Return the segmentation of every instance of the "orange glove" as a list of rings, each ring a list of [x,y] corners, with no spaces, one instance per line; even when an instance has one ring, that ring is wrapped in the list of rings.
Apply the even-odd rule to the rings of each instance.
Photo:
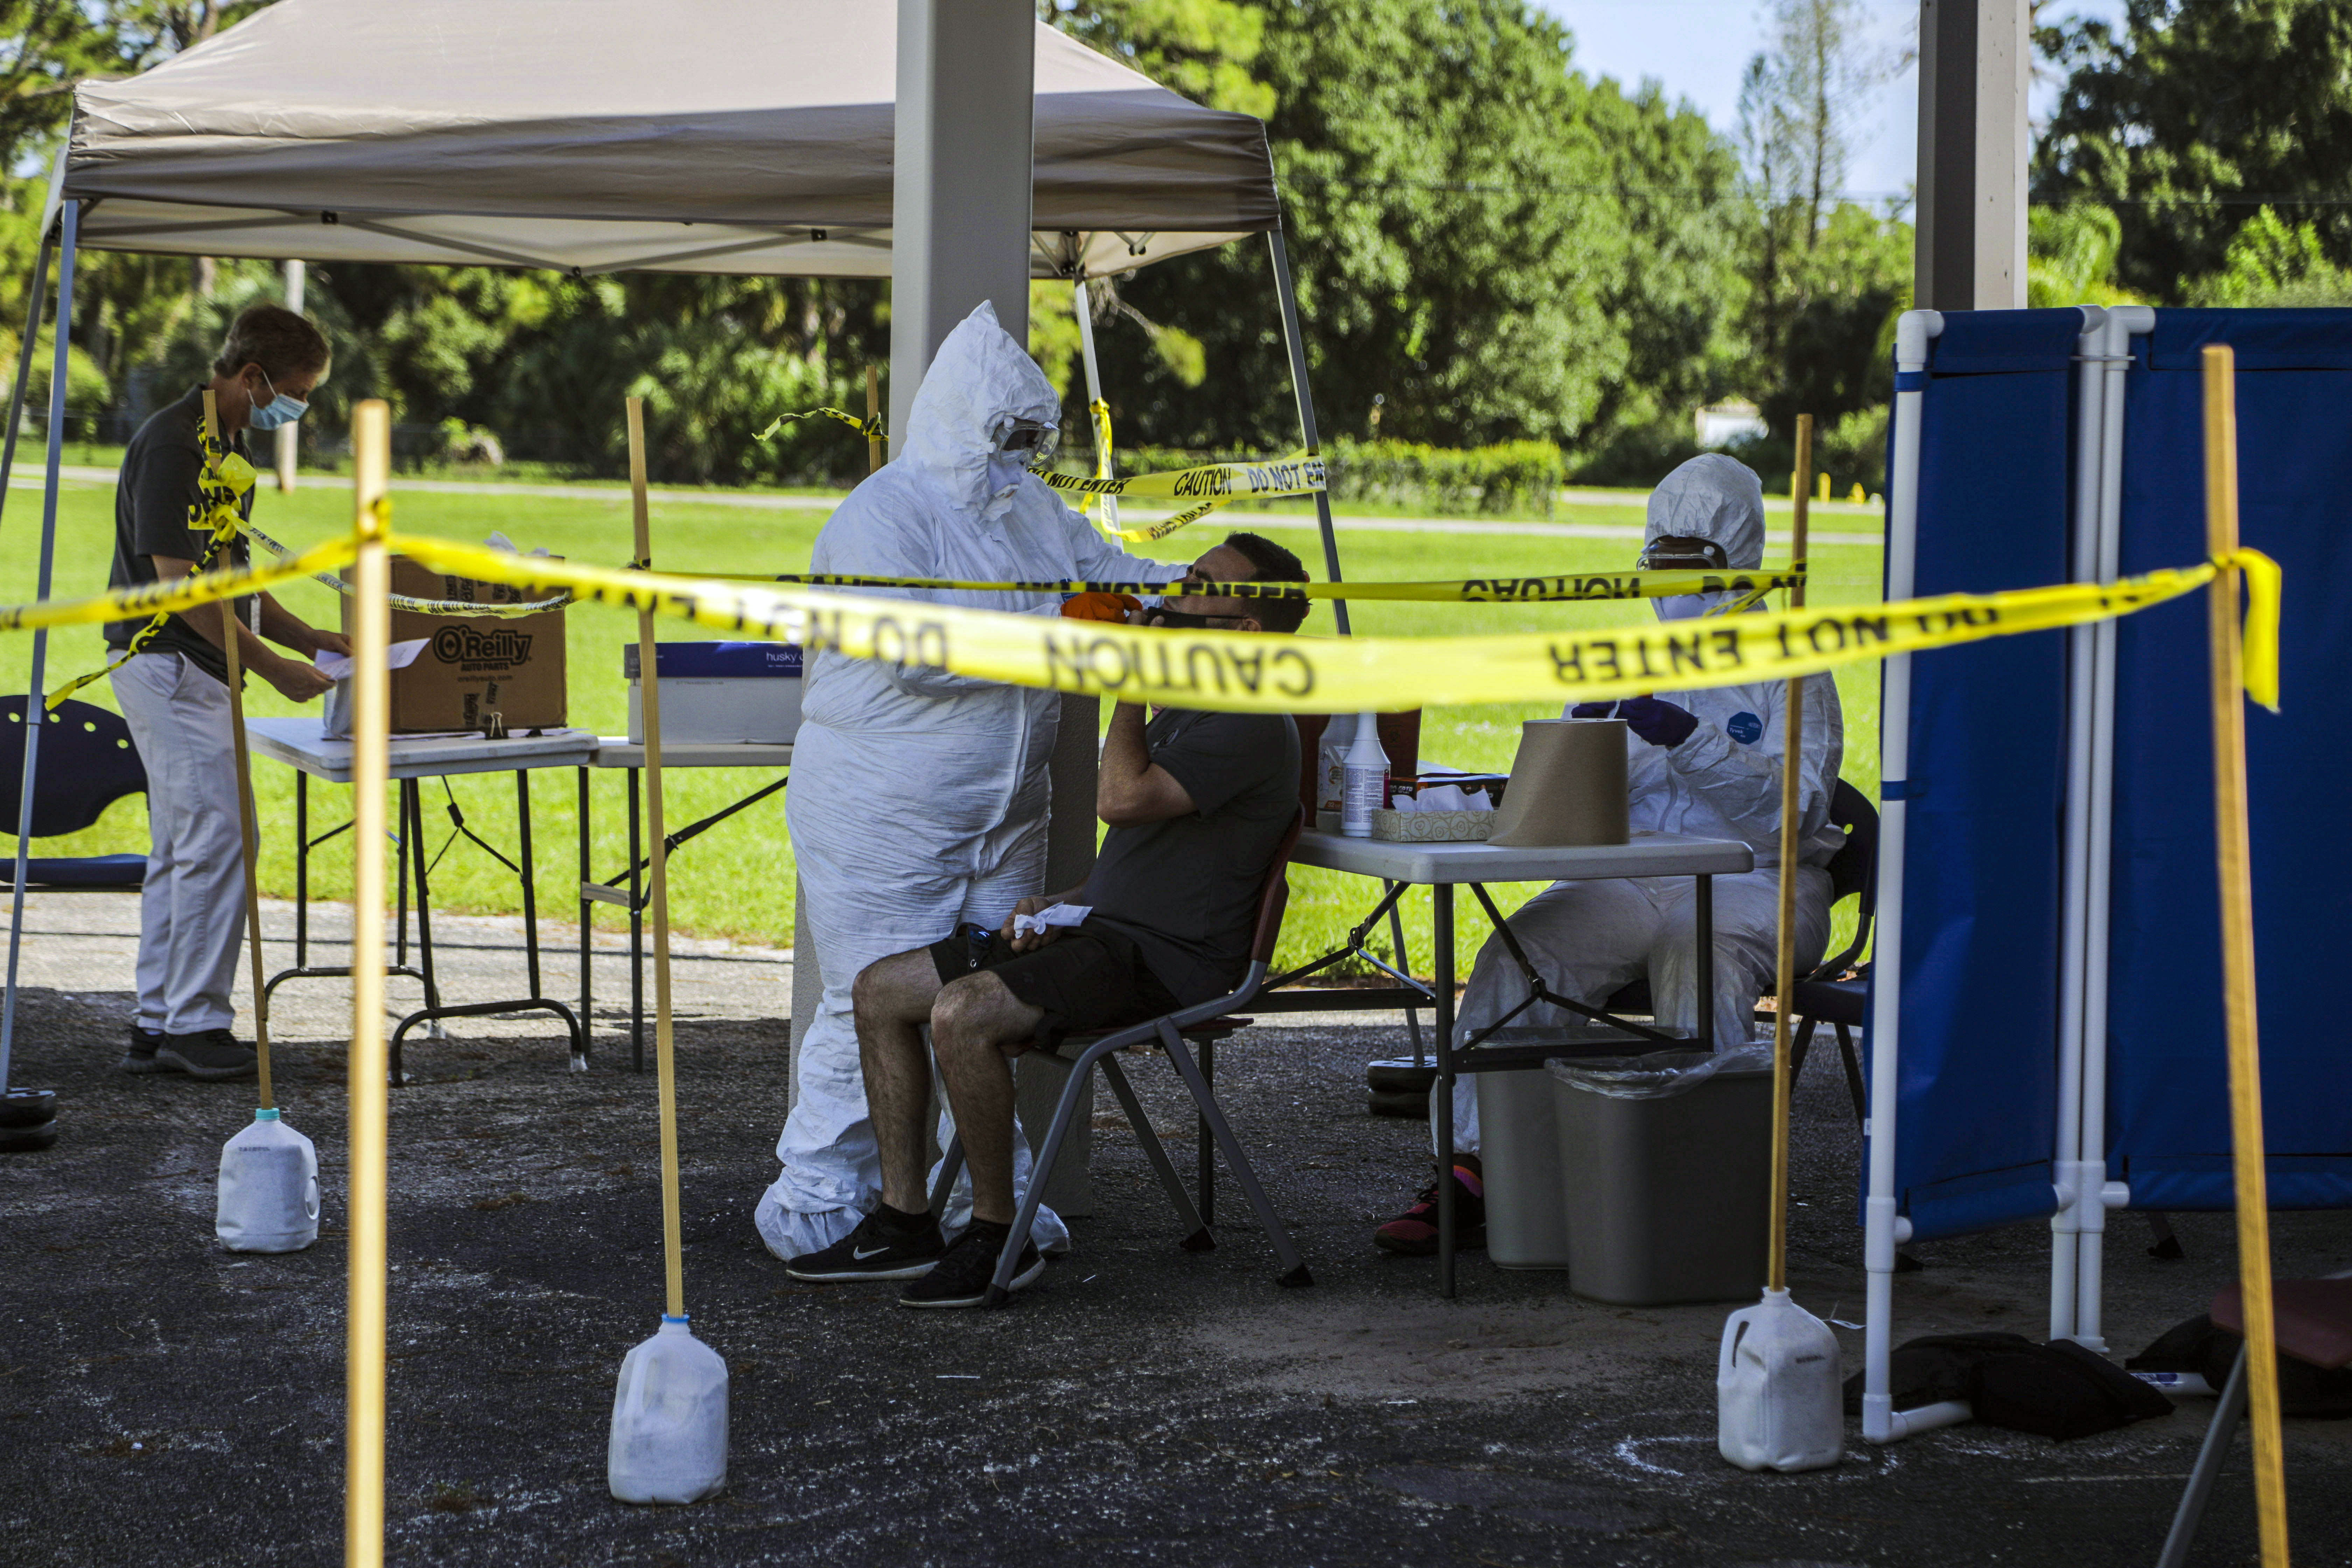
[[[1126,594],[1097,592],[1079,594],[1065,601],[1060,613],[1066,618],[1126,624],[1131,612],[1141,608],[1140,599]]]

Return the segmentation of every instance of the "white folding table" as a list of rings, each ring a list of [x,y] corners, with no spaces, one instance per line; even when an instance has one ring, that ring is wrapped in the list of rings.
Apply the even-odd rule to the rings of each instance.
[[[401,786],[395,962],[387,971],[420,980],[427,1005],[403,1017],[390,1037],[391,1081],[403,1082],[402,1047],[410,1029],[447,1017],[531,1012],[550,1012],[563,1021],[570,1034],[572,1068],[586,1068],[590,1044],[583,1016],[542,994],[537,931],[529,778],[531,769],[584,765],[594,754],[596,737],[583,730],[563,728],[492,738],[476,734],[391,739],[388,773]],[[435,978],[429,910],[429,858],[425,852],[420,779],[511,771],[516,778],[520,865],[472,834],[452,800],[453,826],[520,877],[522,891],[530,994],[517,999],[444,1005]],[[248,720],[246,730],[252,752],[297,769],[296,963],[265,981],[262,1001],[281,983],[299,978],[348,976],[349,967],[311,966],[308,955],[308,855],[313,847],[350,829],[349,822],[312,839],[308,823],[308,784],[310,778],[348,785],[353,779],[353,743],[325,737],[322,717],[308,716]],[[407,898],[412,869],[415,882],[420,968],[407,963]]]
[[[1363,938],[1410,885],[1433,889],[1434,984],[1427,992],[1408,979],[1403,995],[1434,1010],[1438,1090],[1432,1119],[1437,1145],[1440,1282],[1444,1295],[1455,1295],[1455,1226],[1450,1171],[1453,1163],[1452,1094],[1458,1073],[1532,1068],[1559,1054],[1539,1046],[1482,1046],[1478,1043],[1508,1021],[1509,1015],[1458,1049],[1454,1043],[1454,891],[1467,885],[1529,981],[1528,1004],[1543,1000],[1623,1032],[1630,1048],[1652,1047],[1670,1037],[1550,992],[1485,889],[1486,883],[1687,876],[1696,879],[1697,1047],[1713,1048],[1712,876],[1751,871],[1753,853],[1745,842],[1636,833],[1622,846],[1505,847],[1480,842],[1413,843],[1382,841],[1307,830],[1299,838],[1292,862],[1381,879],[1389,889],[1350,939],[1350,945],[1269,982],[1268,991],[1312,973],[1360,947]],[[1278,992],[1254,1001],[1253,1009],[1393,1007],[1401,995],[1394,988],[1359,993],[1337,988]]]

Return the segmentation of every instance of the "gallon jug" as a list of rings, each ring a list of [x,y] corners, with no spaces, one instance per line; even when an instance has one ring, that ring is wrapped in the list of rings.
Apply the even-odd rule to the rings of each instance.
[[[1793,1302],[1785,1289],[1767,1289],[1759,1305],[1733,1312],[1726,1324],[1718,1362],[1718,1443],[1723,1458],[1744,1469],[1797,1471],[1837,1465],[1843,1455],[1843,1415],[1840,1351],[1829,1327]]]
[[[276,1109],[257,1110],[254,1122],[227,1142],[221,1152],[217,1187],[215,1236],[226,1247],[235,1251],[280,1253],[305,1249],[319,1238],[320,1194],[317,1156],[311,1141],[285,1124]]]
[[[615,1500],[635,1503],[689,1503],[718,1492],[725,1482],[728,1437],[728,1374],[722,1358],[691,1333],[686,1318],[665,1315],[656,1335],[634,1347],[625,1359],[618,1380],[608,1448],[608,1485]]]

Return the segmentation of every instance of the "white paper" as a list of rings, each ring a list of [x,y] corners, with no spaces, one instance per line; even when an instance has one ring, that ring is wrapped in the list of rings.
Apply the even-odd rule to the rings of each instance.
[[[315,657],[315,667],[334,680],[347,679],[355,665],[355,656],[321,652]],[[427,639],[419,638],[393,643],[388,647],[387,668],[394,669],[404,668],[412,663],[426,645]]]
[[[1014,936],[1042,934],[1050,927],[1073,927],[1080,924],[1091,914],[1092,906],[1057,903],[1034,914],[1016,915],[1014,922]]]

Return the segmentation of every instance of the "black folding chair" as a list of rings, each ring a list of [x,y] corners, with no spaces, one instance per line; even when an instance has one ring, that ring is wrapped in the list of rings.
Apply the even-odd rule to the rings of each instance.
[[[1065,1037],[1054,1054],[1071,1068],[1032,1169],[1030,1181],[988,1292],[987,1304],[999,1305],[1009,1297],[1012,1279],[1064,1142],[1077,1116],[1091,1113],[1091,1070],[1098,1065],[1187,1232],[1181,1245],[1188,1251],[1210,1250],[1214,1244],[1209,1226],[1212,1140],[1231,1169],[1268,1236],[1283,1268],[1278,1283],[1286,1287],[1311,1286],[1312,1277],[1277,1215],[1216,1100],[1210,1083],[1213,1044],[1254,1021],[1232,1016],[1256,996],[1267,974],[1287,900],[1286,868],[1304,823],[1294,817],[1266,873],[1248,968],[1235,990],[1221,997],[1113,1031]],[[1195,1102],[1201,1120],[1201,1201],[1195,1206],[1117,1058],[1126,1047],[1157,1038]],[[932,1211],[940,1214],[963,1162],[960,1136],[950,1144],[930,1198]],[[1189,1039],[1202,1047],[1197,1065],[1185,1045]]]
[[[1816,1025],[1828,1021],[1834,1030],[1857,1123],[1866,1120],[1866,1095],[1852,1030],[1863,1026],[1866,1010],[1867,964],[1845,977],[1867,945],[1874,922],[1879,830],[1878,816],[1866,795],[1841,778],[1832,796],[1830,821],[1846,832],[1845,841],[1826,867],[1832,884],[1832,908],[1850,896],[1858,899],[1855,935],[1845,950],[1825,960],[1794,984],[1792,999],[1791,1077],[1801,1071]]]
[[[115,801],[147,790],[147,778],[124,720],[107,710],[69,699],[46,716],[31,820],[31,837],[45,838],[78,832],[93,826]],[[142,853],[89,857],[30,857],[26,862],[25,890],[30,893],[138,892],[143,884],[148,858]],[[0,699],[0,835],[15,835],[20,818],[26,697]],[[13,887],[14,856],[0,858],[0,887]]]

